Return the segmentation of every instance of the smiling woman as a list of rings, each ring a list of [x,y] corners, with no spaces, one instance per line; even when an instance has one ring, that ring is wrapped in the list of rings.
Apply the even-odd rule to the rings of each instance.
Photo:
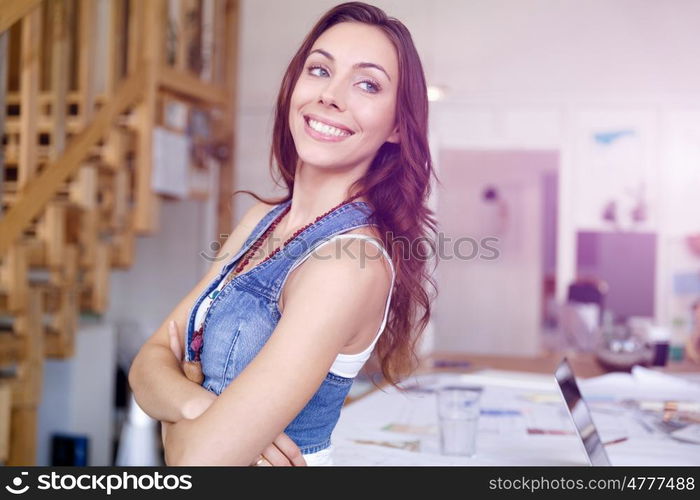
[[[384,143],[398,144],[400,140],[396,118],[398,67],[397,51],[383,30],[374,25],[355,22],[343,22],[334,25],[322,33],[314,43],[296,83],[290,101],[289,126],[298,155],[305,163],[319,169],[352,167],[354,176],[368,169],[370,162]],[[342,143],[330,148],[324,142]]]
[[[433,169],[427,142],[428,103],[423,68],[406,26],[374,6],[352,1],[331,9],[312,28],[286,70],[278,96],[270,162],[288,188],[281,200],[260,200],[243,218],[221,250],[210,271],[171,314],[134,359],[129,377],[137,401],[146,412],[162,421],[167,464],[292,465],[332,463],[331,435],[355,376],[374,352],[386,380],[395,385],[415,367],[415,344],[427,324],[431,310],[428,286],[435,288],[424,257],[434,244],[428,234],[436,231],[433,213],[426,206]]]

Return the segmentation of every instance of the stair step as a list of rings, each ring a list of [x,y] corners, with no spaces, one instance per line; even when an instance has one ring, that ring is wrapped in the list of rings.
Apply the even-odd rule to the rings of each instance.
[[[20,116],[11,115],[6,117],[4,132],[6,134],[20,134],[21,130],[20,121]],[[50,134],[53,130],[54,125],[51,117],[43,116],[37,117],[36,126],[37,133],[41,133]],[[80,118],[75,116],[66,118],[66,133],[77,134],[82,129],[82,122]]]
[[[13,364],[24,358],[24,348],[25,344],[22,339],[13,334],[10,330],[10,332],[0,328],[0,366]]]

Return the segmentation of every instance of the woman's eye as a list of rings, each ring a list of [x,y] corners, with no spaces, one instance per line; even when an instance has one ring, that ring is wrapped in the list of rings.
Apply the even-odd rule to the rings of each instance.
[[[364,80],[358,83],[361,85],[365,85],[368,86],[363,89],[370,93],[376,93],[381,90],[381,86],[377,83],[373,81],[369,80]],[[308,73],[314,76],[323,77],[329,74],[327,70],[321,66],[313,65],[308,68]]]
[[[314,71],[319,70],[327,74],[327,72],[323,67],[319,66],[312,66],[310,67],[309,68],[309,73],[318,76],[322,76],[315,73],[314,72]]]
[[[369,89],[366,89],[370,92],[373,93],[379,92],[381,89],[377,84],[371,81],[365,80],[359,83],[368,85]]]

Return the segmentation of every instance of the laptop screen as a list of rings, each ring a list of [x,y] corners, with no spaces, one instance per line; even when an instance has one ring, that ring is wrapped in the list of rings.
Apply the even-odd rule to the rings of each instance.
[[[589,409],[582,396],[575,378],[572,367],[565,357],[555,371],[555,377],[569,412],[590,464],[595,466],[602,465],[611,465],[608,457],[594,423]]]

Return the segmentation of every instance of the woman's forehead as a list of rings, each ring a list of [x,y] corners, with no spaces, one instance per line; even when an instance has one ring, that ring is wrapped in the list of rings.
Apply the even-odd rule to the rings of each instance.
[[[321,49],[343,64],[352,65],[359,63],[372,63],[381,65],[389,74],[393,80],[398,71],[398,62],[395,47],[385,33],[378,27],[356,22],[343,22],[335,25],[322,33],[314,43],[310,51]]]

